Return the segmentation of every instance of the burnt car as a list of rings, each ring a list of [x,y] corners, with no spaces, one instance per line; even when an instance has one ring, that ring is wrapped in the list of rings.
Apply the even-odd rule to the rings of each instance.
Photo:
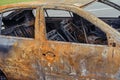
[[[0,6],[0,72],[0,76],[1,80],[120,80],[120,34],[117,29],[106,23],[112,19],[107,18],[107,19],[98,18],[92,14],[82,8],[86,7],[85,6],[89,5],[97,0],[61,0],[62,1],[56,0],[51,0],[53,1],[45,0],[41,1],[12,4]],[[112,5],[115,4],[107,0],[98,0],[98,2],[102,3],[103,1],[106,2],[111,3],[112,6],[115,6],[120,9],[118,5]],[[112,20],[114,22],[119,19],[117,18]]]

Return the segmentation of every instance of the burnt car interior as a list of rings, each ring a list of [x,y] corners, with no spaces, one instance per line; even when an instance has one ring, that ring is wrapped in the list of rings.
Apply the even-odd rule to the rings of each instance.
[[[0,24],[1,22],[0,26],[1,24],[0,30],[1,28],[0,33],[2,35],[10,36],[21,37],[30,38],[34,38],[34,29],[35,17],[33,13],[33,10],[31,9],[21,9],[17,10],[14,10],[3,13],[1,13],[1,19]]]
[[[45,14],[46,26],[47,38],[48,40],[59,41],[69,42],[82,43],[94,44],[107,45],[107,38],[105,33],[99,29],[94,25],[88,21],[76,14],[68,11],[65,11],[66,13],[66,15],[69,14],[69,16],[61,15],[62,13],[62,11],[64,12],[64,10],[55,10],[47,9],[46,9],[44,10]],[[57,11],[56,14],[53,13],[55,13],[55,11]],[[52,15],[50,14],[55,14]]]
[[[59,41],[68,42],[83,43],[94,44],[107,45],[107,39],[106,34],[94,25],[80,16],[72,12],[61,10],[50,9],[46,9],[44,10],[45,14],[46,28],[47,36],[48,40]],[[0,14],[0,33],[1,35],[12,36],[19,37],[30,38],[34,38],[34,34],[35,16],[35,12],[34,14],[33,9],[20,9],[18,10],[14,10],[3,13]],[[120,22],[120,18],[102,18],[101,16],[100,20],[101,19],[110,25],[118,30],[119,30]],[[61,14],[64,13],[64,15]],[[52,14],[54,15],[51,15]]]
[[[98,17],[109,25],[114,28],[118,31],[120,32],[120,16],[116,17]]]

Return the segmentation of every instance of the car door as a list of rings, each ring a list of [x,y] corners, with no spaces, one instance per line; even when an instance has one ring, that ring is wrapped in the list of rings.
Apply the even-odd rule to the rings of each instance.
[[[1,17],[2,23],[0,27],[1,30],[0,31],[1,32],[0,39],[0,68],[6,76],[8,80],[34,80],[36,79],[36,75],[34,71],[35,71],[33,67],[32,66],[35,61],[35,57],[36,55],[34,54],[36,50],[39,51],[36,48],[37,41],[37,37],[36,37],[38,33],[39,23],[38,25],[39,15],[39,8],[33,6],[32,8],[27,8],[27,6],[22,8],[19,8],[14,6],[14,7],[9,8],[9,10],[7,9],[3,10],[0,15]],[[2,77],[1,78],[2,80]]]
[[[41,41],[43,41],[40,48],[41,53],[41,57],[42,73],[44,73],[44,79],[56,80],[84,80],[88,79],[103,80],[112,80],[116,79],[117,76],[116,76],[118,69],[119,71],[119,66],[113,61],[111,61],[111,58],[114,51],[114,47],[116,46],[111,46],[110,44],[111,40],[110,38],[111,36],[109,30],[109,26],[103,22],[87,12],[77,7],[68,5],[68,6],[56,4],[57,5],[47,5],[43,6],[43,10],[41,10],[41,20],[40,18],[41,27],[40,29],[42,33],[41,36]],[[60,25],[57,23],[63,23],[65,22],[65,26],[67,26],[65,21],[70,22],[68,20],[72,21],[71,20],[68,15],[69,12],[71,15],[71,12],[77,14],[77,18],[79,16],[90,22],[96,26],[94,27],[98,26],[97,27],[96,31],[99,27],[98,33],[102,31],[105,33],[104,36],[106,35],[106,39],[107,43],[103,44],[101,44],[105,42],[99,43],[92,43],[87,40],[80,42],[78,42],[66,31],[63,30],[67,28],[64,28],[60,35],[58,29],[64,25]],[[88,39],[89,38],[87,32],[85,28],[83,29],[84,37],[84,38],[87,37],[86,39]],[[68,16],[67,17],[57,18],[62,15],[62,11],[55,12],[54,10],[63,10],[63,14]],[[95,37],[91,37],[92,40],[97,39],[98,39],[99,42],[99,36]],[[77,27],[76,29],[72,29],[77,31],[78,34],[79,32]],[[64,14],[65,11],[68,11],[67,14]],[[59,14],[59,16],[55,17],[56,14]],[[72,31],[71,27],[68,31]],[[92,35],[94,34],[91,30]],[[52,18],[50,15],[50,14],[53,16]],[[58,26],[56,29],[56,25]],[[73,16],[73,13],[72,15],[69,16]],[[45,10],[49,9],[48,10],[48,11]],[[66,33],[66,34],[63,33],[67,32]],[[64,36],[61,35],[64,34]],[[66,37],[66,38],[64,37],[65,35]],[[49,29],[46,28],[48,27]],[[108,28],[103,28],[106,27]],[[104,33],[99,33],[102,34]],[[54,29],[53,27],[54,25]]]

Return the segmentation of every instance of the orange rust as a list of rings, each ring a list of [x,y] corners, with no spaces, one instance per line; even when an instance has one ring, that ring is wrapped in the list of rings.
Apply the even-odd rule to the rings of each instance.
[[[120,39],[120,35],[117,31],[113,29],[108,25],[94,16],[85,11],[78,7],[70,5],[60,4],[49,4],[33,3],[32,4],[28,3],[23,3],[25,4],[2,6],[0,8],[0,12],[11,9],[32,7],[31,8],[36,7],[37,9],[36,19],[35,24],[35,39],[30,40],[28,39],[20,39],[13,45],[11,51],[10,49],[9,54],[4,56],[0,54],[0,69],[4,72],[8,79],[9,80],[44,80],[45,77],[46,79],[47,80],[54,80],[52,79],[61,80],[111,80],[119,80],[120,70],[120,63],[119,65],[120,59],[120,52],[119,47]],[[62,9],[74,12],[83,17],[89,21],[94,24],[102,30],[108,35],[106,36],[112,37],[109,39],[108,37],[108,41],[109,45],[98,45],[88,44],[74,43],[66,42],[54,41],[50,41],[46,39],[45,22],[43,11],[44,8]],[[114,47],[109,44],[114,42],[118,45]],[[11,38],[13,37],[8,37]]]

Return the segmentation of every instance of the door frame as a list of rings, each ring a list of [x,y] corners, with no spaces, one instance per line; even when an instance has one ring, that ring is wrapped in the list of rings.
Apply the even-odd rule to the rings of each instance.
[[[111,44],[113,41],[113,39],[111,39],[112,35],[111,31],[116,32],[118,32],[112,28],[107,24],[98,18],[86,11],[85,11],[81,8],[74,6],[69,5],[55,4],[49,5],[51,4],[47,5],[49,4],[41,6],[41,12],[39,13],[42,13],[40,16],[41,19],[40,19],[42,23],[40,26],[42,26],[39,28],[43,29],[41,34],[42,34],[41,37],[42,35],[41,39],[46,42],[46,41],[50,42],[49,41],[51,42],[50,40],[47,40],[46,34],[47,36],[46,31],[46,26],[45,19],[44,10],[45,8],[50,9],[66,10],[73,12],[84,18],[89,21],[104,32],[106,35],[108,43],[107,46],[111,46]],[[59,42],[63,43],[67,43],[65,42],[59,41]],[[88,45],[95,45],[93,44],[85,44]],[[72,42],[66,42],[69,43],[74,43]],[[76,43],[79,44],[84,44],[82,43]],[[53,42],[57,42],[55,41],[51,41]],[[105,45],[101,45],[99,46],[103,46]],[[117,34],[115,33],[114,33],[115,35]],[[76,44],[75,42],[74,44]],[[97,45],[99,45],[98,43]]]

